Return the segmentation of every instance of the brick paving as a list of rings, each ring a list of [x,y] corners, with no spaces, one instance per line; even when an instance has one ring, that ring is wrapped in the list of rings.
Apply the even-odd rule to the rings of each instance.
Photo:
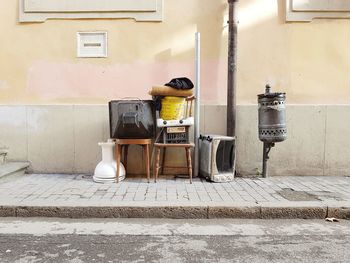
[[[317,198],[314,200],[310,199],[311,202],[328,205],[332,203],[339,202],[350,204],[350,177],[344,177],[273,177],[265,179],[261,178],[237,178],[231,183],[211,183],[196,177],[191,185],[188,179],[180,178],[164,178],[155,183],[147,183],[145,179],[129,178],[119,183],[98,184],[93,182],[90,176],[83,175],[49,174],[30,174],[18,177],[0,179],[0,206],[85,206],[115,206],[135,204],[140,205],[209,205],[213,204],[224,205],[251,204],[259,205],[296,203],[296,200],[291,200],[281,193],[287,190],[290,194],[302,192]],[[299,202],[305,204],[305,199]]]

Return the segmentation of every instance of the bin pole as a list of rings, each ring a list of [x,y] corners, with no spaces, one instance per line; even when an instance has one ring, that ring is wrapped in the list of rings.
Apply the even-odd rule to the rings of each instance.
[[[271,143],[265,142],[263,144],[263,167],[262,176],[263,178],[267,178],[268,176],[267,162],[269,158],[269,153],[271,149],[271,148],[275,146],[275,143]]]
[[[268,177],[267,170],[267,144],[265,141],[263,144],[263,163],[262,176],[263,178],[267,178]]]

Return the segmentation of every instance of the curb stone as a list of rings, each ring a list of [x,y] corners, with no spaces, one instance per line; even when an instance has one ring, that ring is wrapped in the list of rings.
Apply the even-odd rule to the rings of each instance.
[[[27,207],[21,207],[15,208],[17,217],[47,217],[70,218],[162,218],[185,219],[207,219],[207,207],[135,207],[61,207],[39,207],[29,206]],[[0,209],[0,215],[2,214]]]
[[[14,217],[18,216],[16,214],[16,207],[10,207],[4,206],[0,206],[0,217]]]
[[[261,218],[264,219],[322,219],[326,218],[327,214],[327,207],[262,207],[261,212]]]
[[[328,207],[328,213],[327,217],[332,217],[340,219],[345,219],[350,220],[350,207]]]
[[[335,217],[339,219],[350,219],[350,207],[325,207],[318,206],[306,207],[283,207],[239,206],[235,207],[229,206],[164,206],[136,207],[130,206],[102,207],[92,206],[88,207],[56,206],[0,206],[0,217],[46,217],[69,218],[158,218],[181,219],[196,219],[231,218],[254,219],[323,219],[327,217]]]
[[[210,207],[209,205],[208,210],[208,217],[209,219],[216,218],[236,218],[255,219],[260,219],[261,217],[261,209],[259,206],[247,207]]]

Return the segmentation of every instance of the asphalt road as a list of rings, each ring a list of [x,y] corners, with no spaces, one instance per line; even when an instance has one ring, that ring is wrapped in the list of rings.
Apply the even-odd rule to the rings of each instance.
[[[134,219],[102,220],[21,219],[9,219],[0,219],[0,262],[118,262],[289,262],[350,262],[350,222],[328,223],[320,220],[316,221],[307,220],[138,220]]]

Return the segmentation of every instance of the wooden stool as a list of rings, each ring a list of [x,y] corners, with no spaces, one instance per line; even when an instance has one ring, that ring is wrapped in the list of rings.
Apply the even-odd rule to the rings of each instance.
[[[128,149],[129,145],[141,145],[143,148],[143,153],[145,157],[145,163],[148,182],[149,184],[150,180],[150,151],[151,139],[117,139],[116,142],[115,153],[117,165],[117,171],[116,173],[117,183],[119,183],[119,174],[122,149],[124,146],[124,163],[125,169],[127,172],[127,161]]]
[[[194,144],[192,143],[181,144],[161,143],[155,143],[154,146],[156,150],[156,155],[154,169],[154,179],[156,183],[157,181],[160,167],[161,169],[162,173],[165,166],[164,165],[165,156],[166,148],[169,147],[173,148],[177,147],[180,148],[184,148],[186,153],[187,167],[191,185],[192,183],[192,166],[191,153],[191,149],[194,148]],[[163,148],[163,155],[162,166],[159,165],[161,148]],[[185,168],[183,167],[170,167],[173,168]]]

